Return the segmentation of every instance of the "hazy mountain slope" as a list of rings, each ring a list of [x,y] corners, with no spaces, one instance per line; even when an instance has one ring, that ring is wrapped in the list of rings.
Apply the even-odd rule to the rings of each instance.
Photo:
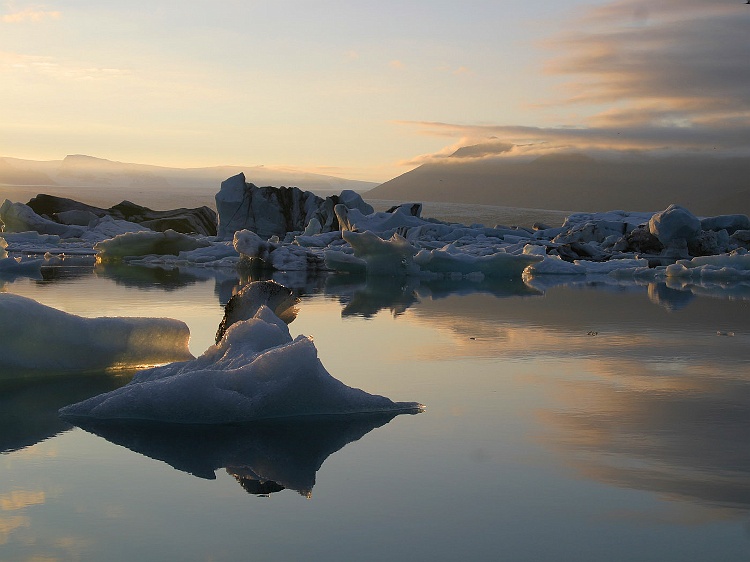
[[[309,190],[319,189],[330,190],[352,189],[362,191],[374,187],[375,183],[352,180],[331,176],[309,173],[293,169],[258,166],[225,166],[198,168],[174,168],[112,161],[83,155],[69,155],[62,160],[44,162],[11,158],[0,158],[0,184],[40,185],[53,184],[81,187],[130,187],[204,189],[218,190],[221,181],[233,175],[244,172],[248,181],[258,185],[295,186]]]
[[[40,170],[25,169],[24,167],[18,167],[9,162],[0,158],[0,184],[28,185],[55,184],[55,182],[46,174]]]
[[[426,164],[387,182],[366,193],[366,198],[477,203],[518,207],[588,211],[603,211],[617,209],[648,211],[663,209],[671,203],[681,204],[697,214],[750,213],[750,158],[672,157],[655,157],[633,156],[620,159],[596,159],[581,155],[546,155],[530,161],[506,158],[469,159],[450,158],[438,163]]]

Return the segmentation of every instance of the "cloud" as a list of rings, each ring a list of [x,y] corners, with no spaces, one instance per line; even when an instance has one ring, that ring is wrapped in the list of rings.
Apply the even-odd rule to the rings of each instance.
[[[405,68],[405,66],[403,62],[399,60],[393,60],[389,62],[389,66],[394,69],[401,70]]]
[[[106,79],[130,75],[132,71],[111,67],[100,67],[78,62],[73,63],[61,60],[51,56],[28,55],[10,52],[0,51],[0,74],[9,72],[41,75],[58,79]]]
[[[610,110],[608,117],[635,124],[660,124],[678,122],[685,125],[723,120],[730,116],[747,119],[750,112],[750,97],[747,90],[750,74],[747,58],[750,47],[750,35],[747,31],[750,20],[750,10],[738,3],[663,2],[654,7],[635,1],[623,1],[595,9],[579,20],[575,30],[551,41],[547,45],[563,53],[548,63],[547,71],[554,74],[572,75],[576,80],[569,84],[571,94],[567,103],[625,103],[621,111],[628,119],[622,119],[617,110]],[[634,109],[645,110],[639,114]]]
[[[57,11],[51,11],[32,8],[28,8],[23,10],[13,11],[10,13],[0,16],[0,20],[4,23],[23,23],[30,22],[35,23],[50,19],[59,19],[61,16],[61,12]]]
[[[505,153],[515,148],[512,144],[493,138],[486,138],[475,134],[470,136],[464,136],[458,142],[446,147],[439,152],[417,156],[398,163],[404,166],[417,166],[442,160],[466,160],[497,156]],[[439,129],[442,124],[418,123],[427,129]],[[445,126],[451,131],[460,131],[460,127],[454,128],[450,126]],[[406,123],[417,124],[413,122],[396,122],[402,124]],[[453,136],[450,132],[447,136]]]
[[[543,46],[555,54],[545,67],[547,74],[567,78],[557,99],[542,103],[546,108],[575,107],[585,114],[579,121],[552,127],[401,121],[423,134],[461,139],[476,144],[494,136],[501,142],[528,146],[523,149],[504,152],[506,156],[554,150],[662,151],[667,152],[718,151],[728,155],[750,154],[750,66],[746,63],[750,48],[750,8],[742,3],[725,1],[708,3],[698,0],[666,0],[655,5],[639,0],[621,0],[581,11],[565,26],[568,30],[544,42]],[[445,156],[445,151],[417,158],[422,161]]]

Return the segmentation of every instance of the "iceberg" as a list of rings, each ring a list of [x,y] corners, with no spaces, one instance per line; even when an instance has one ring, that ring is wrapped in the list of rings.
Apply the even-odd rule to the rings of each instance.
[[[122,368],[144,367],[193,357],[188,350],[189,330],[185,322],[164,318],[117,318],[113,317],[83,318],[41,304],[29,298],[0,292],[0,339],[3,343],[3,352],[0,356],[0,379]]]
[[[138,420],[180,424],[226,424],[305,416],[416,412],[423,408],[416,402],[394,402],[384,396],[374,395],[346,385],[329,374],[319,360],[312,340],[302,335],[292,340],[287,325],[264,304],[252,319],[238,322],[230,326],[220,341],[195,360],[174,363],[138,372],[129,384],[116,390],[61,409],[59,413],[67,419]]]
[[[167,254],[177,255],[183,251],[187,251],[210,246],[209,242],[171,230],[163,232],[146,231],[136,232],[130,232],[118,235],[113,238],[97,243],[93,247],[97,254],[97,261],[106,261],[119,260],[126,257]]]
[[[266,238],[275,235],[281,237],[290,232],[302,232],[310,228],[310,232],[320,229],[322,233],[339,230],[339,225],[334,207],[353,208],[366,214],[373,213],[372,207],[363,201],[360,195],[350,190],[343,190],[339,196],[334,195],[324,199],[311,192],[302,190],[296,187],[259,187],[251,183],[245,182],[245,174],[241,173],[224,181],[215,197],[218,214],[218,238],[224,240],[232,239],[235,232],[242,230],[251,230]]]

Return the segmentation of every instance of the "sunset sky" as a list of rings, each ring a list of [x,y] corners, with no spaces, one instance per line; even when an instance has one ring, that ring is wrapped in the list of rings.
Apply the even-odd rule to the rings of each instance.
[[[17,0],[0,4],[0,91],[1,95],[0,156],[56,161],[75,152],[122,161],[182,167],[221,165],[284,165],[355,179],[384,181],[466,144],[484,143],[477,157],[567,149],[602,150],[711,151],[728,156],[750,152],[750,6],[739,0],[582,1],[578,0],[499,1],[396,1],[206,0],[112,2],[81,0],[36,3]]]

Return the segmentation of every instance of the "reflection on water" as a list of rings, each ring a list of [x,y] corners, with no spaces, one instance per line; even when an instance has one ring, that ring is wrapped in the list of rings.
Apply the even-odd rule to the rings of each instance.
[[[6,477],[0,484],[0,502],[8,508],[0,523],[0,559],[8,544],[26,556],[60,520],[88,541],[106,513],[116,513],[109,538],[79,559],[102,559],[116,550],[124,560],[141,556],[122,536],[138,536],[147,551],[159,550],[165,533],[179,534],[187,559],[239,559],[253,547],[261,559],[358,559],[392,559],[398,547],[411,558],[495,560],[500,544],[510,559],[619,560],[746,559],[748,539],[744,524],[750,517],[750,293],[746,285],[658,283],[602,277],[535,278],[532,283],[407,280],[399,282],[344,276],[272,275],[302,298],[293,329],[314,336],[322,361],[338,379],[388,395],[413,395],[428,405],[428,412],[402,424],[388,416],[280,422],[217,428],[122,425],[85,428],[104,439],[68,428],[56,418],[56,408],[106,390],[107,380],[85,377],[78,396],[71,378],[0,389],[0,442]],[[4,289],[87,315],[146,313],[185,318],[200,341],[194,352],[201,353],[212,341],[226,301],[252,278],[209,269],[172,272],[94,269],[83,275],[45,275],[46,281],[8,282]],[[302,502],[283,488],[307,495],[315,486],[316,502]],[[245,502],[245,494],[275,495],[273,502]],[[340,455],[331,454],[381,426]],[[62,457],[55,465],[44,464],[52,451]],[[183,476],[168,466],[215,482]]]
[[[645,369],[630,361],[625,370],[609,368],[600,380],[557,382],[559,395],[565,406],[561,409],[542,412],[541,417],[554,431],[546,440],[585,476],[609,484],[656,492],[671,500],[698,502],[707,507],[734,510],[738,516],[747,517],[750,506],[750,394],[750,381],[746,373],[735,373],[735,377],[714,376],[717,370],[706,364],[702,369],[678,370],[670,374],[659,368]]]
[[[369,277],[353,275],[329,276],[325,288],[325,293],[338,299],[343,306],[342,316],[359,316],[370,318],[382,310],[389,310],[396,317],[425,298],[436,299],[445,298],[452,295],[462,295],[482,293],[491,295],[497,298],[529,296],[539,296],[541,292],[528,286],[521,279],[486,279],[479,282],[470,282],[460,279],[439,279],[435,280],[415,279],[403,279],[384,277]]]
[[[399,413],[385,413],[284,419],[229,426],[186,426],[138,422],[114,422],[76,421],[84,429],[143,455],[165,462],[176,469],[207,479],[214,479],[216,470],[220,468],[235,476],[245,490],[254,494],[266,494],[288,488],[310,498],[317,471],[330,455],[373,430],[390,422]]]
[[[115,375],[104,373],[82,375],[57,375],[53,378],[26,380],[2,381],[0,385],[0,452],[14,451],[32,445],[72,428],[70,424],[61,420],[58,415],[58,410],[64,406],[118,388],[127,383],[133,374],[119,373]]]

